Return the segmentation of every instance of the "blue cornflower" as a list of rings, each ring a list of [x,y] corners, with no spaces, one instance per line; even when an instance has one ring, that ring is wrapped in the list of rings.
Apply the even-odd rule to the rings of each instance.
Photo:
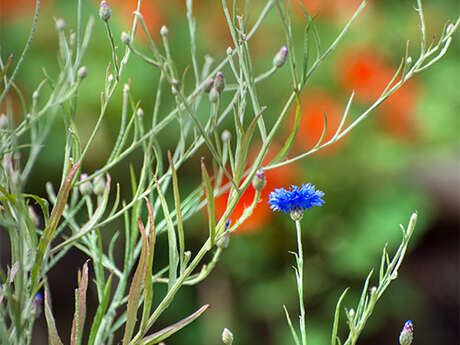
[[[321,206],[326,202],[320,198],[325,194],[319,190],[315,190],[315,186],[309,183],[300,187],[296,186],[292,186],[289,190],[282,188],[276,189],[270,193],[268,203],[271,204],[270,208],[274,211],[284,211],[286,214],[289,210],[292,216],[293,211],[301,214],[305,209],[310,209],[314,206]]]

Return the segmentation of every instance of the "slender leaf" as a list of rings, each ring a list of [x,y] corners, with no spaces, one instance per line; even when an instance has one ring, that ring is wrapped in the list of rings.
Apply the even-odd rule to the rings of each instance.
[[[283,307],[288,324],[291,332],[291,334],[296,344],[296,345],[300,345],[300,342],[297,334],[293,326],[291,319],[289,315],[289,313],[285,305],[283,305]]]
[[[105,285],[103,294],[103,298],[98,307],[91,327],[88,343],[88,345],[93,345],[95,341],[97,333],[101,324],[103,318],[107,309],[108,303],[110,299],[111,287],[112,279],[113,275],[111,274],[108,279]]]
[[[58,334],[57,329],[55,324],[55,320],[52,312],[51,303],[49,293],[49,289],[46,283],[45,285],[45,290],[44,307],[46,322],[47,322],[48,332],[49,344],[52,345],[63,345],[63,344]]]
[[[205,189],[207,203],[208,217],[208,224],[210,235],[211,246],[214,244],[216,233],[215,205],[214,194],[210,179],[205,166],[203,158],[201,162],[202,177]]]
[[[81,274],[79,285],[76,295],[76,308],[72,325],[71,338],[71,345],[77,345],[81,344],[82,337],[86,314],[86,298],[88,283],[88,262],[85,262],[82,269]]]
[[[344,291],[337,302],[335,311],[334,318],[332,333],[331,338],[331,345],[336,345],[337,339],[338,339],[337,335],[339,322],[340,311],[340,307],[343,300],[348,290],[348,288],[344,290]]]

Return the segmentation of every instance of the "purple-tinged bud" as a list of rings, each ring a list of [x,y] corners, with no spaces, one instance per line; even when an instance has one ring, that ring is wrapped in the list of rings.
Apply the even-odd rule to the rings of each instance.
[[[232,345],[234,338],[232,332],[226,328],[225,328],[222,333],[222,340],[225,345]]]
[[[5,114],[1,114],[0,117],[0,129],[7,129],[8,127],[8,122],[9,124],[8,118]]]
[[[204,92],[209,93],[214,84],[214,80],[215,79],[211,78],[207,80],[206,81],[204,85]]]
[[[254,177],[252,183],[255,190],[260,191],[265,187],[266,183],[266,179],[264,173],[262,169],[259,169],[256,173]]]
[[[209,99],[211,103],[217,103],[219,99],[220,95],[216,88],[217,87],[212,87],[209,93]]]
[[[288,53],[288,49],[287,46],[283,46],[279,51],[274,57],[273,61],[273,65],[277,68],[278,68],[282,67],[285,63],[287,58]]]
[[[99,16],[103,21],[107,22],[111,17],[111,11],[110,7],[107,2],[108,1],[101,1],[99,11]]]
[[[82,182],[79,187],[80,193],[85,196],[91,195],[91,194],[93,191],[93,186],[91,182],[88,178],[88,175],[85,173],[83,173],[80,178],[80,182],[81,180]]]
[[[104,177],[101,174],[100,176],[96,176],[93,181],[93,190],[95,194],[99,196],[103,194],[106,186],[106,182]]]
[[[214,82],[214,86],[219,93],[220,93],[224,90],[225,86],[225,83],[224,76],[222,72],[217,72]]]
[[[40,292],[36,294],[32,302],[32,311],[37,317],[41,312],[41,311],[43,300],[43,296]]]
[[[413,325],[411,321],[409,320],[407,321],[406,321],[402,330],[399,337],[399,341],[400,345],[409,345],[412,343],[413,339]]]
[[[124,32],[122,32],[121,35],[121,40],[123,44],[128,45],[130,44],[131,39],[128,33]]]
[[[82,66],[82,68],[81,66],[77,72],[77,76],[79,80],[83,80],[87,75],[87,68],[84,66]]]

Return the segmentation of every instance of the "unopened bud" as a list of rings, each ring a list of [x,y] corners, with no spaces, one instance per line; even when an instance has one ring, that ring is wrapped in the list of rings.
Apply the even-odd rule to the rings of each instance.
[[[32,302],[32,307],[33,307],[32,311],[37,315],[41,313],[42,306],[43,300],[43,296],[40,292],[36,294]]]
[[[28,209],[29,217],[32,222],[37,228],[40,223],[40,220],[35,211],[33,207],[29,205]]]
[[[111,15],[111,11],[110,7],[107,2],[108,1],[101,1],[99,11],[99,16],[102,20],[107,22],[110,19]]]
[[[399,341],[400,345],[409,345],[412,343],[413,339],[413,325],[411,321],[409,320],[407,321],[406,321],[402,330],[399,337]]]
[[[121,39],[122,43],[127,44],[125,45],[129,45],[130,43],[131,38],[130,37],[128,33],[124,32],[122,32],[121,35]]]
[[[228,47],[226,51],[227,56],[228,55],[231,55],[233,51],[234,50],[230,47]]]
[[[204,91],[207,93],[209,93],[214,84],[214,79],[211,78],[207,80],[206,81],[204,85]]]
[[[220,93],[224,90],[225,86],[225,81],[224,76],[222,72],[217,72],[217,73],[214,80],[214,86],[219,93]]]
[[[300,221],[303,217],[303,211],[302,209],[297,207],[290,210],[290,215],[292,220],[296,221]]]
[[[81,66],[83,67],[80,67],[77,73],[77,75],[78,79],[83,80],[87,75],[87,68],[85,66]]]
[[[100,176],[96,176],[93,181],[93,190],[96,195],[102,195],[104,192],[106,185],[105,179],[101,174]]]
[[[164,25],[163,25],[160,30],[160,34],[163,36],[164,36],[168,35],[168,31],[169,32],[167,27]]]
[[[353,318],[355,314],[355,312],[353,308],[349,310],[348,314],[350,318]]]
[[[252,183],[255,190],[260,191],[265,187],[266,183],[266,179],[264,173],[262,169],[259,169],[256,173],[254,177]]]
[[[5,114],[1,114],[0,117],[0,129],[4,129],[8,128],[8,118]]]
[[[222,132],[221,137],[222,141],[225,142],[231,140],[231,138],[232,136],[230,131],[226,129]]]
[[[57,31],[62,31],[64,30],[66,25],[65,21],[61,18],[57,19],[55,24],[56,26]]]
[[[222,333],[222,340],[225,345],[232,345],[234,338],[232,332],[226,328],[225,328]]]
[[[32,97],[34,100],[38,99],[39,95],[39,91],[37,90],[35,90],[32,95]]]
[[[273,60],[273,64],[276,68],[280,68],[281,67],[285,64],[287,57],[288,53],[288,49],[287,46],[283,46],[279,51],[274,57]]]
[[[177,86],[172,85],[171,88],[171,92],[175,97],[178,93],[178,91],[176,87]]]
[[[224,249],[228,247],[230,239],[230,236],[227,234],[217,240],[216,245],[219,248]]]
[[[209,93],[209,99],[211,103],[217,103],[219,99],[219,93],[216,88],[217,87],[212,87]]]
[[[406,64],[409,65],[413,64],[412,63],[412,59],[411,56],[408,56],[406,60]]]
[[[138,108],[137,111],[137,115],[138,117],[142,117],[144,116],[144,112],[142,108]]]
[[[127,83],[125,83],[123,88],[123,92],[125,92],[125,93],[129,92],[130,88],[130,85]]]
[[[93,187],[91,182],[88,178],[88,175],[85,173],[83,173],[80,178],[80,182],[81,180],[82,182],[79,187],[80,193],[85,196],[86,196],[90,195],[93,191]]]
[[[114,79],[113,74],[111,74],[107,77],[109,78],[107,79],[109,83],[112,83]]]

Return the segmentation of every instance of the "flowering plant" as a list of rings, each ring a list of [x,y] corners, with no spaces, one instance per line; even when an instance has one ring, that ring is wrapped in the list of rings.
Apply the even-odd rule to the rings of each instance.
[[[92,15],[88,20],[82,14],[82,0],[76,2],[76,27],[70,33],[63,19],[56,19],[59,69],[54,77],[44,70],[45,79],[38,85],[28,101],[17,84],[18,74],[28,55],[38,24],[40,0],[36,0],[32,29],[19,58],[0,58],[0,103],[7,111],[0,119],[0,226],[9,238],[10,257],[8,267],[0,269],[0,344],[32,344],[34,324],[43,308],[50,345],[64,344],[56,326],[48,274],[74,248],[88,257],[78,274],[78,286],[75,290],[75,307],[69,343],[141,345],[160,343],[197,319],[208,309],[208,303],[168,326],[152,331],[182,288],[196,285],[210,275],[228,244],[228,239],[253,213],[266,183],[264,173],[296,162],[342,139],[411,78],[431,66],[446,54],[460,20],[448,25],[435,43],[428,45],[421,1],[416,1],[421,33],[421,45],[418,58],[411,59],[407,50],[399,67],[376,100],[348,123],[354,92],[348,98],[339,125],[332,136],[327,137],[327,113],[321,137],[311,149],[290,156],[301,122],[301,93],[316,71],[334,51],[366,5],[364,0],[326,50],[321,47],[315,21],[305,8],[305,44],[300,61],[296,53],[289,9],[284,1],[270,0],[262,7],[255,22],[249,22],[250,5],[241,10],[235,0],[230,8],[225,0],[221,1],[232,43],[216,66],[212,57],[198,55],[196,25],[192,0],[185,1],[191,65],[183,69],[171,48],[169,28],[162,26],[159,39],[151,37],[138,0],[131,27],[116,38],[111,19],[116,10],[107,0],[100,3],[97,23]],[[290,212],[297,229],[296,277],[300,308],[300,340],[285,308],[286,314],[295,343],[305,345],[307,337],[303,289],[303,259],[300,221],[304,210],[323,205],[323,193],[309,184],[287,190],[280,188],[269,195],[273,211]],[[101,89],[98,116],[88,135],[84,136],[77,120],[80,113],[79,97],[92,73],[84,64],[96,24],[105,29],[111,53],[104,57],[106,69]],[[356,310],[346,310],[350,336],[342,344],[355,344],[376,303],[397,273],[415,225],[416,216],[412,215],[398,250],[392,260],[384,249],[377,286],[369,289],[369,274]],[[52,138],[56,122],[65,125],[63,148],[57,146],[62,161],[60,182],[55,189],[51,183],[46,184],[46,195],[30,193],[28,183],[47,139]],[[259,72],[251,57],[249,43],[266,18],[276,10],[285,36],[266,71]],[[281,69],[288,69],[291,80],[290,93],[273,122],[265,115],[273,110],[263,105],[260,86]],[[88,168],[89,153],[95,150],[111,106],[118,101],[121,121],[107,156],[97,169]],[[151,116],[147,114],[136,94],[136,79],[130,79],[127,70],[131,63],[157,77]],[[200,248],[192,251],[185,236],[191,216],[204,207],[207,211],[207,235]],[[188,161],[199,162],[201,180],[187,195],[179,177]],[[294,125],[270,161],[263,163],[294,105],[295,111]],[[111,173],[118,167],[124,167],[136,153],[141,165],[127,169],[130,185],[113,185]],[[248,188],[255,188],[254,196],[240,216],[230,223],[230,218]],[[344,293],[337,303],[330,344],[341,343],[338,334],[339,312]],[[97,299],[94,316],[87,312],[89,286],[95,289]],[[217,217],[216,200],[222,194],[228,195],[225,210]],[[137,31],[144,31],[150,51],[137,40]],[[224,339],[225,344],[233,343],[233,336],[227,329]],[[249,153],[259,139],[261,143],[253,157]],[[168,127],[174,127],[174,141],[170,142]],[[234,122],[232,134],[223,128]],[[20,101],[11,107],[14,93]],[[156,249],[158,245],[166,246],[164,251]],[[156,260],[164,264],[159,269]]]

